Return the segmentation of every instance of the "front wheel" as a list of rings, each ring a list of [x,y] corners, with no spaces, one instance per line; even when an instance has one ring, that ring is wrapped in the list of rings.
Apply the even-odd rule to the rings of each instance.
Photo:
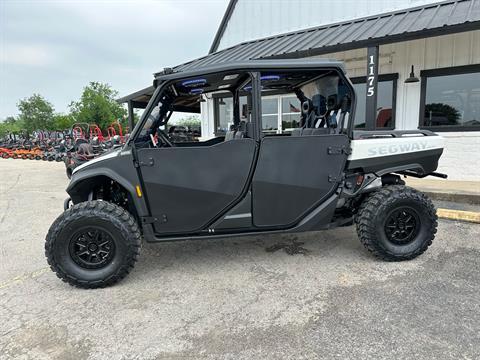
[[[46,238],[45,252],[49,265],[59,278],[74,286],[85,288],[97,288],[112,285],[125,277],[133,267],[138,258],[141,242],[141,235],[136,221],[127,211],[116,205],[103,201],[89,201],[74,205],[57,218],[50,228]]]
[[[423,253],[431,244],[437,230],[437,215],[432,202],[426,195],[412,188],[401,185],[395,185],[385,187],[368,195],[363,201],[356,216],[357,232],[360,240],[365,247],[376,256],[388,261],[397,261],[413,259]]]

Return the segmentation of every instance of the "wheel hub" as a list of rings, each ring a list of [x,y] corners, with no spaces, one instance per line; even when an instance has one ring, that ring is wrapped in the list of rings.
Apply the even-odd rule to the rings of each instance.
[[[89,228],[77,232],[71,237],[69,249],[72,259],[80,266],[89,269],[96,269],[104,267],[110,263],[113,258],[115,247],[112,237],[106,232],[100,229],[95,229]]]
[[[418,213],[413,208],[407,207],[402,207],[392,211],[387,217],[385,223],[385,232],[388,239],[392,242],[400,245],[404,245],[410,243],[418,233],[418,231],[420,224]]]
[[[98,248],[98,246],[94,243],[89,243],[88,248],[90,252],[96,252]]]

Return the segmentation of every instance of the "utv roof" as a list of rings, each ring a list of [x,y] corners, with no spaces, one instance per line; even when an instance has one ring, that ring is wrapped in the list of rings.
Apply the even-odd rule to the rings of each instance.
[[[344,72],[345,70],[343,63],[337,60],[329,59],[278,59],[273,60],[251,60],[236,62],[221,63],[202,66],[187,71],[175,70],[179,67],[173,68],[166,68],[162,71],[154,74],[154,78],[161,80],[167,80],[186,77],[193,76],[210,72],[219,72],[241,70],[260,70],[268,68],[269,69],[305,69],[314,67],[319,68],[336,68]]]
[[[271,69],[305,69],[314,67],[317,68],[326,68],[330,69],[335,68],[345,72],[344,64],[338,60],[328,59],[277,59],[273,60],[251,60],[238,62],[222,63],[212,65],[208,65],[185,71],[179,71],[174,68],[166,68],[162,71],[154,74],[155,80],[160,81],[196,76],[207,73],[222,72],[240,70],[261,70],[266,68]],[[145,108],[155,89],[154,85],[148,87],[116,100],[119,103],[133,102],[134,107],[139,108]]]

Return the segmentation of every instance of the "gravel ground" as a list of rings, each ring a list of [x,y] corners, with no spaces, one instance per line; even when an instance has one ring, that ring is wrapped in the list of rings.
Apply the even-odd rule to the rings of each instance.
[[[0,159],[0,359],[342,359],[476,359],[480,358],[480,225],[440,221],[438,235],[431,248],[422,256],[412,261],[400,263],[387,263],[374,259],[361,247],[353,227],[295,236],[263,236],[217,241],[178,242],[159,245],[145,245],[136,268],[122,283],[106,289],[94,290],[76,289],[62,282],[48,269],[43,252],[45,235],[51,223],[62,210],[67,182],[62,163]],[[291,244],[295,242],[306,250],[305,254],[290,255],[282,249],[270,253],[266,249],[280,243]]]

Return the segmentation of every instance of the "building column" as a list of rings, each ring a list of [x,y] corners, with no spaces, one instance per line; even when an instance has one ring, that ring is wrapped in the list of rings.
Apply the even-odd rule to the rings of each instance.
[[[378,79],[379,45],[367,48],[367,70],[366,93],[366,119],[365,130],[375,130],[376,126],[377,110],[377,101]]]
[[[129,129],[129,133],[131,133],[134,127],[134,113],[133,104],[132,100],[129,100],[128,103],[128,119]]]

